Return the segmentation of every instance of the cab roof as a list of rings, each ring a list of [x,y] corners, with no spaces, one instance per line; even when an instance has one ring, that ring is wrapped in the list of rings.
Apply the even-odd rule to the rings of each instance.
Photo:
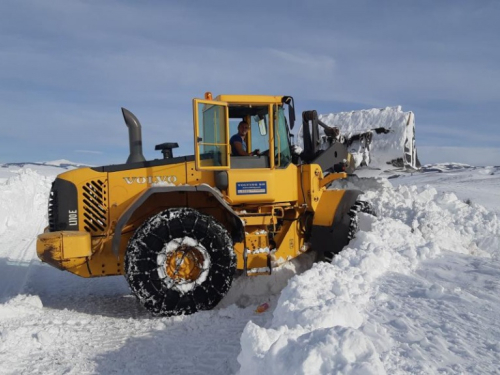
[[[218,95],[214,100],[219,101],[226,102],[230,104],[277,104],[282,103],[283,96],[256,95]]]

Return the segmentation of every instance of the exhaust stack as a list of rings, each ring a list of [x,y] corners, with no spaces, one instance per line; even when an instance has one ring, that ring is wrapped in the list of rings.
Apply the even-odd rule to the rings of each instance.
[[[129,136],[130,154],[126,162],[126,163],[143,162],[147,160],[143,157],[142,149],[142,142],[141,125],[139,121],[133,113],[122,107],[122,111],[124,119],[129,131]]]

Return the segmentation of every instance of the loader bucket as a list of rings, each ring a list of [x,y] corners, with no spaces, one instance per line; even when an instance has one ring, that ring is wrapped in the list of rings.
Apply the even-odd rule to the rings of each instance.
[[[404,171],[414,171],[420,169],[415,142],[415,117],[413,112],[403,112],[401,106],[378,109],[371,109],[318,116],[322,121],[331,126],[336,126],[348,141],[354,139],[347,151],[352,153],[355,159],[363,160],[364,145],[358,140],[364,134],[371,133],[371,140],[368,144],[369,159],[366,164],[371,169],[377,169],[381,171],[399,170]],[[355,167],[364,166],[360,164]]]
[[[415,141],[415,117],[413,112],[403,112],[401,106],[378,109],[373,109],[327,114],[318,116],[319,121],[328,126],[338,128],[348,151],[354,159],[355,174],[375,176],[381,174],[391,174],[397,172],[407,172],[418,171],[421,166],[418,159]],[[319,136],[322,149],[326,149],[330,146],[325,135],[324,128],[319,127]],[[302,128],[298,135],[298,144],[301,148],[302,134]]]

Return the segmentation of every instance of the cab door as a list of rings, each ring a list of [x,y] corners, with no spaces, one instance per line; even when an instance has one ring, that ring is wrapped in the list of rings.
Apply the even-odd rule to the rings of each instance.
[[[195,152],[195,166],[197,171],[206,170],[228,170],[230,166],[229,124],[228,106],[226,102],[215,101],[211,100],[193,99],[194,146]]]

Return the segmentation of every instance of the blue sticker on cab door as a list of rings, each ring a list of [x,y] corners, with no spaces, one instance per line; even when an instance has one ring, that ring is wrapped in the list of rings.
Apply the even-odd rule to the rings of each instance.
[[[267,182],[265,181],[257,181],[253,182],[240,182],[236,183],[236,191],[237,195],[261,194],[266,194],[267,192]]]

